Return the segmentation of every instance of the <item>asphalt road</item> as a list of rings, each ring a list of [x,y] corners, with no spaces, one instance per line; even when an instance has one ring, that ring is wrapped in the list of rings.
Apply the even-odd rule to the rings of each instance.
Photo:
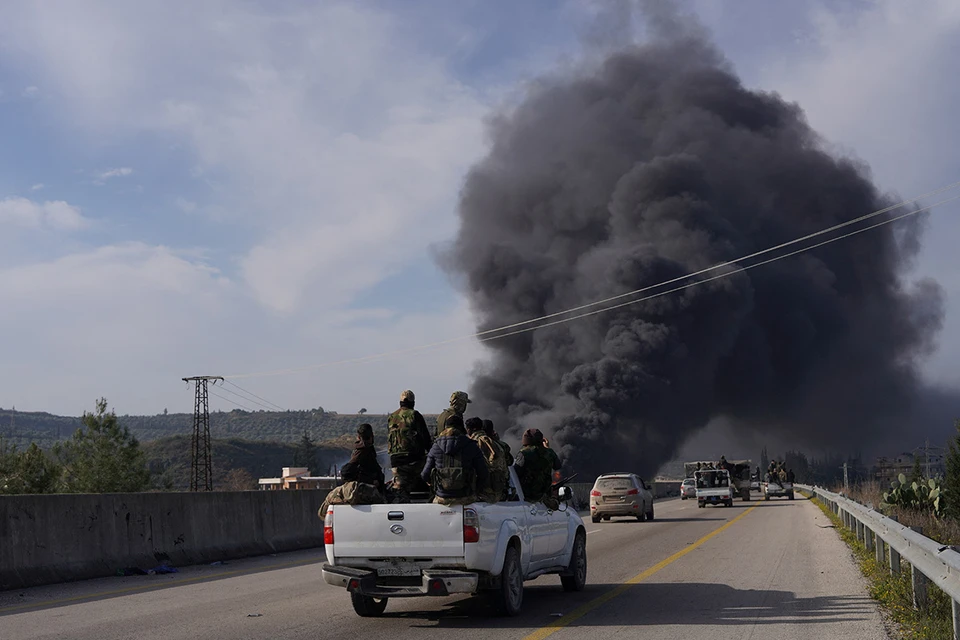
[[[657,520],[643,523],[627,520],[588,524],[588,587],[579,594],[564,593],[555,575],[526,583],[523,611],[517,618],[497,618],[482,598],[458,597],[431,599],[392,600],[382,618],[366,619],[355,616],[345,590],[323,584],[319,571],[324,552],[317,550],[235,561],[219,566],[186,567],[179,574],[105,579],[0,593],[0,639],[144,640],[149,638],[223,640],[279,638],[286,640],[389,636],[393,638],[430,637],[430,630],[445,630],[458,638],[537,639],[609,638],[704,639],[728,638],[829,639],[836,638],[887,639],[883,622],[847,549],[817,507],[798,496],[796,501],[737,502],[733,508],[713,507],[698,509],[693,501],[670,500],[656,503]]]

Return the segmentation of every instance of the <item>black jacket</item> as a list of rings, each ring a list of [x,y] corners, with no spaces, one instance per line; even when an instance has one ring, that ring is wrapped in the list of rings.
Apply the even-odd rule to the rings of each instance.
[[[444,468],[443,459],[444,455],[459,457],[462,468],[474,471],[476,482],[476,490],[481,491],[487,487],[489,473],[486,461],[476,442],[460,431],[453,435],[441,435],[435,440],[427,458],[421,477],[428,485],[432,485],[432,470]],[[451,495],[437,488],[437,496],[445,498],[454,498],[465,497],[462,495]]]
[[[358,481],[364,483],[374,485],[379,491],[384,492],[385,478],[384,473],[377,459],[376,449],[372,446],[365,446],[359,441],[355,446],[350,462],[355,463],[359,469],[359,476]]]

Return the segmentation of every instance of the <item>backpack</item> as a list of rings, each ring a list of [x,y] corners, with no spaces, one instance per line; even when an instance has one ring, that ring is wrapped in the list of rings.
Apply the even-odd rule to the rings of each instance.
[[[497,442],[485,434],[482,434],[474,437],[480,447],[486,461],[491,474],[498,474],[505,477],[508,473],[507,469],[508,465],[506,459],[506,450]]]
[[[474,486],[475,480],[472,469],[467,469],[462,466],[461,457],[444,454],[442,458],[442,467],[435,467],[432,471],[434,488],[436,493],[451,497],[460,497],[472,494],[475,490]]]
[[[415,425],[415,410],[407,408],[402,408],[388,416],[388,455],[410,455],[417,456],[423,453]]]

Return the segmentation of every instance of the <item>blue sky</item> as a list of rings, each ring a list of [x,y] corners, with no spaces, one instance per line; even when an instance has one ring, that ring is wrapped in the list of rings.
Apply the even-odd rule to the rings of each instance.
[[[601,3],[581,0],[523,2],[297,2],[129,2],[85,0],[11,3],[0,5],[0,142],[0,406],[77,415],[105,395],[120,414],[192,410],[190,391],[179,378],[199,374],[235,374],[301,367],[401,349],[473,332],[470,311],[430,257],[456,231],[456,199],[464,171],[485,152],[484,118],[521,97],[524,83],[594,56],[625,38],[642,38],[642,29],[588,29]],[[748,85],[797,101],[830,144],[869,163],[878,184],[907,198],[960,178],[954,122],[960,99],[950,62],[960,59],[960,8],[946,0],[912,4],[881,1],[785,3],[704,1],[689,3]],[[240,385],[283,407],[383,411],[392,409],[402,388],[414,388],[424,411],[439,411],[454,388],[466,388],[483,348],[466,341],[417,356],[318,368],[296,374],[236,379]],[[955,203],[933,214],[915,276],[935,275],[949,295],[949,313],[938,350],[925,371],[934,382],[959,386],[960,285],[953,246],[960,230]],[[215,397],[214,409],[233,406]]]

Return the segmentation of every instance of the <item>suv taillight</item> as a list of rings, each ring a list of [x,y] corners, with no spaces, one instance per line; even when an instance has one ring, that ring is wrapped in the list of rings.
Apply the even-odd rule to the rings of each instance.
[[[596,490],[592,490],[590,495],[593,497],[601,497],[602,495],[600,491]]]
[[[324,544],[334,544],[333,517],[333,510],[331,505],[328,510],[324,523]]]
[[[627,495],[635,495],[639,494],[639,490],[635,488],[627,491]]]
[[[463,543],[478,543],[480,538],[479,525],[479,519],[475,510],[470,508],[463,509]]]

